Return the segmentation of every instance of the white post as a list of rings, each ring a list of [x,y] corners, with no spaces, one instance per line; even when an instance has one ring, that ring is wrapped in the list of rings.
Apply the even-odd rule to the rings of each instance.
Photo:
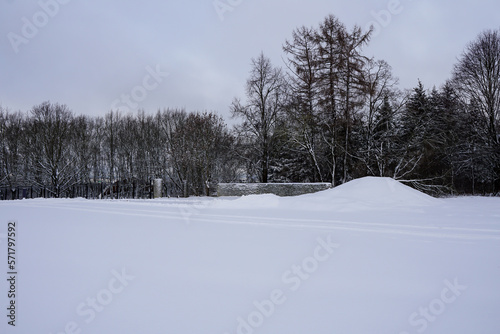
[[[153,189],[154,194],[153,195],[155,199],[157,198],[161,198],[162,196],[162,179],[154,179],[154,191]]]

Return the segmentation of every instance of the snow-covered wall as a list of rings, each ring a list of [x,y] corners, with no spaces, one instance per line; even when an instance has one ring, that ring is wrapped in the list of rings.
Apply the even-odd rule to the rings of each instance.
[[[331,183],[269,183],[265,184],[261,183],[250,183],[246,184],[240,183],[219,183],[217,190],[217,196],[239,196],[259,194],[274,194],[280,196],[295,196],[304,194],[313,193],[331,188]]]

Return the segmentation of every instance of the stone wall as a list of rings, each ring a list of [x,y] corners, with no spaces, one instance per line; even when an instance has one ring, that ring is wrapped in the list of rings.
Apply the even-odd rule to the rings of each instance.
[[[331,183],[269,183],[265,184],[261,183],[250,183],[246,184],[240,183],[219,183],[217,190],[217,196],[221,197],[224,196],[240,196],[258,194],[274,194],[280,196],[294,196],[317,192],[331,188]]]

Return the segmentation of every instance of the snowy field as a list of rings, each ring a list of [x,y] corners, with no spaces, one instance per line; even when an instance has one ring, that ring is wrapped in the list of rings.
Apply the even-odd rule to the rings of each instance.
[[[2,269],[0,333],[52,334],[67,333],[111,334],[144,333],[203,334],[339,334],[500,333],[500,198],[473,197],[436,199],[418,192],[390,179],[364,178],[327,191],[291,198],[266,195],[237,198],[209,198],[95,201],[79,199],[0,201],[0,265]],[[10,286],[7,263],[8,224],[15,220],[15,286]],[[15,327],[9,326],[8,307],[15,301]],[[15,291],[15,297],[9,298],[9,291]]]

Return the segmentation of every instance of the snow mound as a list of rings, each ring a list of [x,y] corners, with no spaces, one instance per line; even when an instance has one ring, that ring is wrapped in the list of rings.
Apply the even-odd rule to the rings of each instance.
[[[436,204],[439,200],[405,185],[391,178],[369,177],[364,177],[346,183],[335,188],[322,191],[315,193],[292,197],[281,197],[270,194],[241,196],[235,199],[220,199],[214,203],[214,207],[219,208],[242,209],[253,209],[258,210],[269,209],[300,210],[319,211],[352,212],[370,210],[378,210],[426,206]]]
[[[385,207],[393,205],[415,206],[428,205],[435,203],[437,199],[418,191],[391,178],[375,177],[364,177],[346,183],[332,189],[317,193],[311,196],[318,200],[322,199],[331,201],[369,204],[375,206],[383,206]]]

